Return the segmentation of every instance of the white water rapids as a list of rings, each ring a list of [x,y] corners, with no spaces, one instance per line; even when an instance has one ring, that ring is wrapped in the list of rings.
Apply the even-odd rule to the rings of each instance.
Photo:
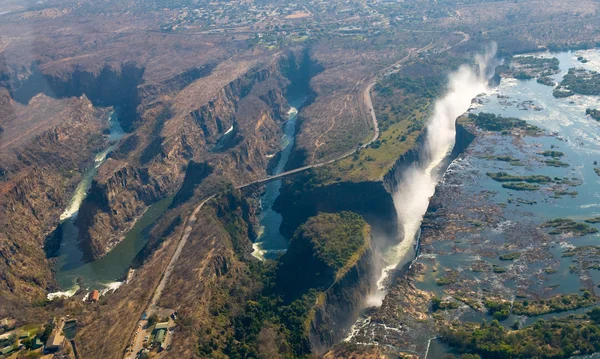
[[[489,71],[494,69],[490,65],[496,54],[496,47],[494,43],[483,55],[479,55],[475,58],[478,68],[463,65],[457,71],[450,74],[448,80],[448,91],[445,96],[436,101],[433,113],[428,123],[424,148],[420,160],[409,167],[396,174],[398,185],[393,194],[393,200],[398,216],[398,221],[402,235],[400,242],[381,254],[385,262],[377,283],[377,290],[367,298],[366,305],[370,307],[380,306],[386,294],[386,280],[393,270],[408,263],[414,259],[416,237],[436,186],[443,174],[440,170],[440,166],[452,150],[456,136],[455,124],[456,119],[468,110],[472,101],[477,95],[488,91]]]

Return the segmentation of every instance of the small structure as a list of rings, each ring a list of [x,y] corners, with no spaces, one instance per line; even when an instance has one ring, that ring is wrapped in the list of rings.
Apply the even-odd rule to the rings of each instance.
[[[44,350],[44,353],[53,353],[61,349],[64,345],[65,337],[63,334],[63,330],[65,322],[63,317],[61,319],[46,342]]]
[[[97,302],[99,299],[99,292],[98,290],[94,290],[90,293],[89,297],[89,301],[92,302]]]
[[[60,333],[57,332],[50,336],[46,343],[44,350],[47,353],[52,353],[56,352],[62,348],[64,344],[65,337]]]
[[[161,322],[156,324],[154,330],[168,329],[168,322]]]
[[[169,323],[167,322],[163,322],[161,323],[157,323],[154,328],[152,332],[153,338],[152,343],[156,345],[162,346],[164,342],[167,332]]]
[[[13,351],[13,347],[11,346],[6,346],[8,347],[4,347],[1,351],[0,349],[0,355],[5,356],[7,356]]]

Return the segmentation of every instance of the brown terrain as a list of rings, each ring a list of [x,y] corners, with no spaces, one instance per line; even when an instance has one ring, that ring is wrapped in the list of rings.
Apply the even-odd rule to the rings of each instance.
[[[595,1],[544,1],[440,2],[416,1],[397,3],[332,2],[286,12],[276,3],[252,24],[218,23],[212,26],[188,20],[188,4],[134,1],[24,3],[4,0],[0,2],[0,304],[0,317],[18,317],[21,324],[53,315],[76,314],[80,327],[75,341],[81,358],[122,358],[140,317],[179,243],[188,216],[201,201],[223,189],[267,178],[271,157],[280,151],[280,140],[287,109],[286,90],[303,83],[310,100],[300,109],[296,141],[286,169],[322,163],[339,157],[374,139],[375,130],[365,94],[402,60],[403,72],[408,78],[438,71],[421,64],[444,63],[443,72],[465,61],[491,41],[497,41],[502,55],[534,50],[542,46],[561,48],[596,45],[600,38],[599,4]],[[212,341],[221,350],[234,330],[230,319],[261,289],[252,278],[255,260],[250,255],[257,231],[256,194],[252,189],[211,200],[200,211],[157,306],[181,312],[169,357],[199,357],[198,344]],[[52,234],[85,169],[92,164],[96,153],[108,146],[106,119],[111,108],[118,108],[125,135],[98,173],[76,219],[80,247],[89,262],[108,253],[152,203],[174,195],[174,204],[154,225],[147,245],[136,260],[134,277],[99,302],[82,308],[81,296],[45,303],[46,294],[59,289],[54,278]],[[375,155],[367,173],[340,169],[337,161],[302,178],[342,183],[335,193],[321,196],[341,203],[346,184],[360,188],[367,181],[380,181],[419,142],[413,137],[411,144],[387,151],[385,161]],[[326,358],[379,358],[383,356],[375,349],[338,348]],[[261,337],[264,358],[279,337],[267,327]],[[363,203],[378,203],[383,187],[375,191],[362,191]],[[374,92],[375,110],[387,109],[397,100],[386,100]],[[406,296],[399,285],[390,298]],[[374,211],[393,207],[390,199]],[[164,31],[165,24],[176,24],[173,31]],[[220,141],[232,126],[230,137]],[[418,317],[418,310],[407,315]]]

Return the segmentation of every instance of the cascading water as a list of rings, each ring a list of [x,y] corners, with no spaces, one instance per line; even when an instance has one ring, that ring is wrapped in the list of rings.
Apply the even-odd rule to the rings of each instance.
[[[384,265],[377,283],[377,289],[367,300],[366,305],[370,307],[381,305],[386,293],[386,281],[392,271],[407,264],[414,259],[416,252],[416,240],[423,217],[428,207],[430,198],[435,193],[435,188],[443,173],[442,165],[453,147],[456,133],[455,128],[455,120],[469,109],[472,99],[479,94],[488,91],[488,81],[494,69],[491,65],[496,53],[496,47],[494,43],[483,55],[476,56],[477,69],[464,65],[449,76],[447,94],[436,102],[432,116],[428,122],[425,143],[420,160],[409,167],[396,173],[398,186],[394,189],[393,198],[398,215],[398,221],[402,234],[401,241],[387,250],[382,254]]]

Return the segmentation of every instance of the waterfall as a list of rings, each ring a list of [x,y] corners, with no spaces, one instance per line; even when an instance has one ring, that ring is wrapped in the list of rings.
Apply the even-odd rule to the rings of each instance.
[[[496,45],[492,44],[484,53],[475,57],[476,67],[464,65],[448,76],[448,91],[444,96],[436,101],[432,115],[427,124],[424,146],[419,160],[407,168],[400,170],[395,173],[397,185],[393,192],[393,200],[397,212],[401,235],[399,242],[381,253],[384,263],[380,276],[377,282],[377,290],[367,298],[367,306],[380,306],[386,294],[386,281],[392,271],[407,264],[414,259],[416,252],[416,237],[419,231],[423,217],[428,207],[430,199],[434,194],[436,185],[443,175],[443,164],[454,145],[456,132],[455,127],[455,122],[457,118],[468,110],[472,101],[477,95],[488,91],[488,80],[493,74],[494,68],[493,64],[496,52]]]

